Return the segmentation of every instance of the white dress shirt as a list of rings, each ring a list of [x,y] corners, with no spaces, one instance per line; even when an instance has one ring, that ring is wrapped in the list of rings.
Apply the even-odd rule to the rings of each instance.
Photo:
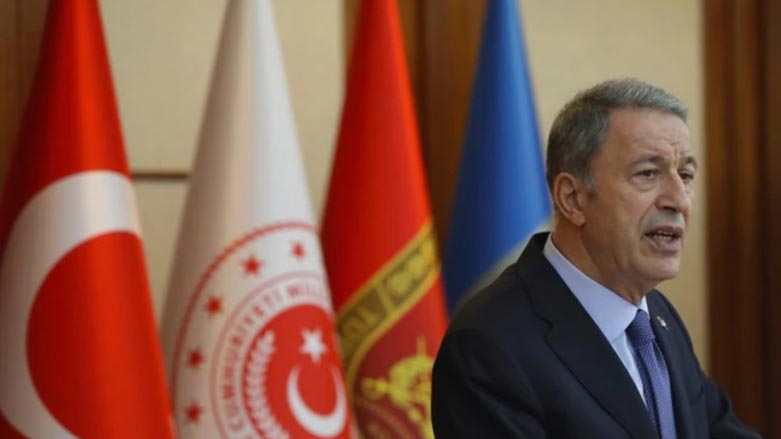
[[[621,361],[635,384],[640,395],[645,402],[642,379],[636,365],[634,350],[626,334],[625,330],[634,319],[639,308],[648,312],[647,302],[645,296],[641,301],[639,307],[631,303],[612,291],[590,278],[576,267],[562,255],[553,243],[550,235],[543,250],[544,255],[595,323],[610,344]]]

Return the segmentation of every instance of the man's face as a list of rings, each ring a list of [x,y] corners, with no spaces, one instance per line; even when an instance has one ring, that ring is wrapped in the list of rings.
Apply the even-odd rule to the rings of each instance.
[[[584,221],[582,232],[583,241],[601,277],[610,285],[621,285],[630,289],[644,289],[643,293],[663,280],[674,277],[679,269],[683,243],[690,212],[693,193],[692,186],[697,164],[691,153],[688,127],[675,115],[647,109],[621,109],[613,112],[605,141],[592,160],[591,170],[596,192],[585,199],[583,209]]]

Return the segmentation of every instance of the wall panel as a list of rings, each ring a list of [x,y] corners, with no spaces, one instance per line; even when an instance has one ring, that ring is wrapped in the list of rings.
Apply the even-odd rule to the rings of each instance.
[[[710,299],[711,339],[711,368],[714,376],[731,393],[736,412],[767,438],[781,438],[781,331],[781,173],[781,124],[781,31],[781,6],[773,0],[754,0],[742,2],[716,0],[703,3],[706,27],[705,45],[708,170],[712,177],[708,182],[708,226]]]
[[[21,102],[20,89],[20,76],[18,60],[19,56],[19,38],[17,18],[18,0],[0,0],[0,188],[2,187],[9,154],[18,126]]]

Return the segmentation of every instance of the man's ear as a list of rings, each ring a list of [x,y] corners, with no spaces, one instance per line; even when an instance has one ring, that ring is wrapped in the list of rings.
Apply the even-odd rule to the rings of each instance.
[[[583,208],[589,197],[587,187],[581,181],[571,174],[563,172],[555,176],[552,192],[553,201],[558,209],[561,217],[578,227],[582,226],[586,222]]]

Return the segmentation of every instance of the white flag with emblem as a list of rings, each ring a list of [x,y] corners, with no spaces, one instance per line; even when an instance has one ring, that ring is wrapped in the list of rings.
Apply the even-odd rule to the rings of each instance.
[[[228,2],[215,69],[182,225],[165,315],[164,344],[172,397],[180,438],[353,438],[353,429],[336,339],[333,313],[316,230],[313,222],[271,6],[269,0],[233,0]]]

